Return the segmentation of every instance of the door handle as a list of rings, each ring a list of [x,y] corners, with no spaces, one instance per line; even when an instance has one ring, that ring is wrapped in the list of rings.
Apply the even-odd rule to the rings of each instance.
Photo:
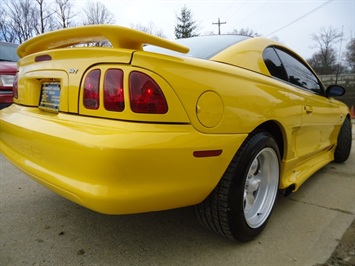
[[[307,114],[311,114],[313,111],[313,110],[312,106],[306,105],[305,107],[304,105],[304,110],[305,110]]]

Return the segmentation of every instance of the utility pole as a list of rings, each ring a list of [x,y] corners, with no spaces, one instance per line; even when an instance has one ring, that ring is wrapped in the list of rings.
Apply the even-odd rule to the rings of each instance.
[[[339,54],[337,67],[336,72],[336,76],[335,85],[337,85],[339,72],[341,57],[341,50],[342,46],[343,34],[344,25],[343,24],[342,29],[341,37],[340,41]]]
[[[212,25],[218,25],[218,33],[220,36],[220,28],[221,24],[226,24],[226,22],[220,22],[220,18],[218,18],[218,22],[216,23],[212,23]]]

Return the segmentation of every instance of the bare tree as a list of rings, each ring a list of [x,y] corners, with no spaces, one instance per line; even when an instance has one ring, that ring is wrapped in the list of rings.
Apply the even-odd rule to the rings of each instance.
[[[105,5],[100,2],[91,2],[87,1],[85,8],[83,8],[84,14],[85,16],[83,25],[104,24],[112,24],[115,22],[114,15],[107,9]]]
[[[336,51],[333,47],[336,43],[340,42],[342,37],[342,33],[335,29],[331,27],[327,28],[322,27],[318,33],[319,34],[312,34],[312,38],[316,43],[315,47],[320,50],[314,54],[310,60],[308,60],[311,65],[315,70],[319,74],[334,74],[337,70],[337,60]]]
[[[232,34],[236,34],[245,36],[258,37],[262,35],[253,30],[248,28],[240,28],[242,29],[237,30],[239,29],[235,29],[230,33]]]
[[[37,26],[35,30],[37,34],[40,34],[56,29],[56,27],[55,23],[53,19],[53,14],[55,13],[45,2],[45,0],[34,0],[38,3],[38,8],[35,8],[36,12],[38,12],[39,16],[38,23],[36,24]]]
[[[44,33],[45,31],[45,22],[44,5],[44,0],[36,0],[37,4],[38,2],[39,8],[39,14],[40,18],[39,20],[40,22],[39,29],[37,29],[37,34]]]
[[[141,24],[131,24],[130,27],[134,29],[138,30],[154,35],[158,36],[162,38],[166,38],[166,36],[163,31],[162,29],[157,29],[157,28],[153,22],[150,22],[148,26],[145,26]]]
[[[4,2],[0,2],[0,41],[11,42],[16,42],[16,35],[14,31],[13,32],[14,25],[13,27],[13,22],[10,20],[6,10],[4,10],[8,7],[6,7]]]
[[[14,1],[6,0],[1,2],[0,21],[1,25],[0,27],[2,39],[9,42],[14,42],[21,43],[31,38],[36,35],[55,29],[55,23],[52,16],[54,13],[48,4],[50,0],[18,0]]]
[[[35,7],[33,1],[27,0],[20,0],[18,1],[6,1],[6,9],[7,15],[6,13],[7,18],[6,22],[8,23],[7,27],[3,27],[8,30],[13,32],[12,33],[15,37],[15,42],[21,43],[26,40],[36,35],[35,29],[38,28],[38,12]]]
[[[345,57],[350,71],[355,72],[355,38],[352,38],[349,42],[346,47],[347,49],[345,53]]]
[[[67,28],[74,25],[73,19],[76,15],[76,14],[72,12],[73,5],[71,0],[55,0],[55,5],[56,3],[57,8],[55,11],[55,12],[57,15],[59,22],[61,28]]]
[[[311,58],[307,60],[317,74],[322,75],[331,74],[335,74],[337,71],[336,56],[336,52],[333,48],[329,48],[326,54],[322,53],[322,51],[319,51],[313,54]]]

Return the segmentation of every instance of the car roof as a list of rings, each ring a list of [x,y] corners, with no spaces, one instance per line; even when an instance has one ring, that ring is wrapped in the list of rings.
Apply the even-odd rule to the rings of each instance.
[[[281,44],[270,39],[261,37],[255,37],[257,38],[248,39],[231,46],[225,49],[211,58],[210,60],[224,63],[248,69],[256,72],[265,74],[266,75],[270,75],[270,74],[264,62],[263,57],[263,53],[266,48],[271,46],[276,47],[281,47],[283,49],[289,50]]]
[[[186,54],[179,53],[159,47],[149,46],[144,47],[145,51],[160,53],[175,56],[182,57],[189,56],[189,57],[202,59],[219,62],[244,68],[267,75],[271,75],[270,74],[263,60],[262,54],[265,49],[270,46],[280,47],[294,53],[281,44],[271,39],[260,37],[253,37],[238,35],[207,35],[205,36],[201,36],[176,40],[176,42],[185,46],[189,47],[190,51]]]
[[[19,44],[4,42],[0,42],[0,61],[4,61],[17,62],[19,59],[16,52],[18,45]]]

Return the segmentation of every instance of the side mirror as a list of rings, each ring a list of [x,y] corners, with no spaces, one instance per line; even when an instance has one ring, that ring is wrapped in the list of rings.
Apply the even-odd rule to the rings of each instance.
[[[330,85],[326,90],[326,97],[337,97],[342,96],[344,95],[346,91],[344,87],[337,85]]]

